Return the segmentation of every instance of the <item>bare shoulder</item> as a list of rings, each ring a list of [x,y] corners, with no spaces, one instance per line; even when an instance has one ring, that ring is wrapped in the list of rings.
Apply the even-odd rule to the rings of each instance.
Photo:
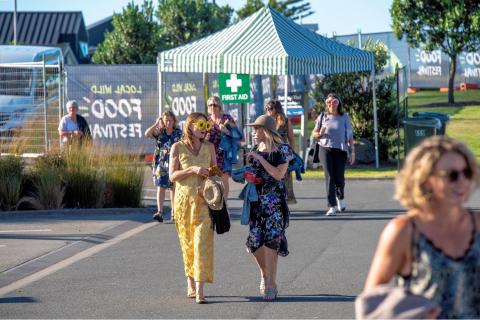
[[[211,149],[213,148],[214,150],[214,144],[209,141],[204,140],[203,142],[205,146],[206,146],[210,149]]]
[[[382,234],[382,239],[391,242],[400,243],[409,243],[409,241],[404,241],[411,238],[412,229],[411,218],[407,215],[401,215],[392,219],[387,225],[384,230]]]
[[[480,212],[473,212],[477,232],[479,232],[480,234]]]

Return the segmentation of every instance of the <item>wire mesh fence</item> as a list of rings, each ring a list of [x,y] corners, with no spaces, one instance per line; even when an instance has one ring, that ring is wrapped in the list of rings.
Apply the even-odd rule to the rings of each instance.
[[[62,74],[60,65],[46,65],[41,61],[40,63],[28,63],[0,64],[0,152],[5,153],[42,153],[59,146],[58,123],[61,116],[61,106],[63,102],[63,87]]]

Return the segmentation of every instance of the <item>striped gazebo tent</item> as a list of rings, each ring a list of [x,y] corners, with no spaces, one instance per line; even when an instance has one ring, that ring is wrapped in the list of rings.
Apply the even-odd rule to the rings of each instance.
[[[271,8],[265,7],[254,14],[221,31],[191,43],[159,53],[158,61],[160,74],[164,72],[230,73],[235,74],[266,75],[300,75],[346,73],[352,72],[369,71],[374,75],[374,54],[370,52],[354,48],[324,37],[297,24]],[[377,127],[375,92],[373,96],[376,157],[378,167]]]

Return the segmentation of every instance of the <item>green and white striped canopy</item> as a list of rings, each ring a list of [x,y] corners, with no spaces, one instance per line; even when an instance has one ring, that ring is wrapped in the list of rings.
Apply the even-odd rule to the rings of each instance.
[[[319,35],[297,24],[269,7],[265,7],[256,13],[221,31],[186,45],[159,53],[159,65],[160,71],[169,72],[228,73],[259,75],[298,75],[342,73],[373,70],[374,58],[373,53],[351,47]]]

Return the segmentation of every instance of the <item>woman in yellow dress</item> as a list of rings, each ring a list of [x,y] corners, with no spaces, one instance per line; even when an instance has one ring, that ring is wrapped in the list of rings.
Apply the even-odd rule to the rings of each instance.
[[[208,167],[216,166],[216,156],[213,144],[204,139],[211,126],[205,115],[201,113],[192,113],[186,119],[181,140],[173,145],[171,150],[169,174],[171,181],[175,183],[175,195],[174,202],[175,222],[183,255],[184,267],[188,287],[187,294],[188,298],[195,298],[197,303],[206,303],[203,288],[205,282],[209,283],[213,282],[213,229],[208,207],[205,201],[198,192],[198,188],[209,173]]]

